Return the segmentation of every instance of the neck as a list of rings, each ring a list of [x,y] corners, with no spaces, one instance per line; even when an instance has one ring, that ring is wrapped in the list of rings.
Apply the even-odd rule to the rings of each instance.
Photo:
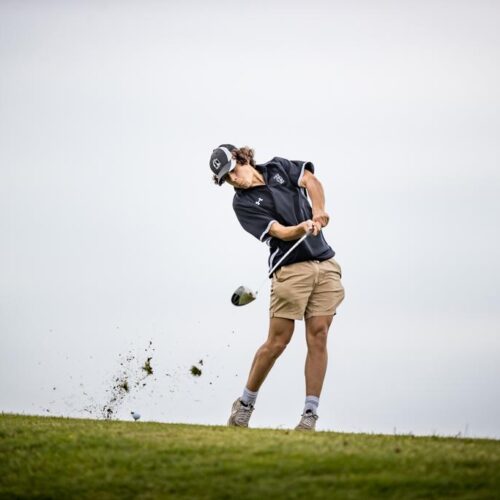
[[[252,182],[251,187],[257,187],[255,186],[265,185],[264,176],[253,167],[251,167],[252,169]]]

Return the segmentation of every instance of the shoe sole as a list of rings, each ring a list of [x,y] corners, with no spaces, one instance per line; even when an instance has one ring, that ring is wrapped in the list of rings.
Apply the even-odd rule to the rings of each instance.
[[[228,419],[227,426],[234,427],[244,428],[248,428],[248,426],[245,426],[239,425],[232,420],[232,417],[231,417]]]

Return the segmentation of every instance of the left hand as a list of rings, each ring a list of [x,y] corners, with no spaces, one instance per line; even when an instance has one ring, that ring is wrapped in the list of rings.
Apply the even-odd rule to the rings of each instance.
[[[319,210],[313,210],[313,222],[314,222],[321,225],[321,227],[325,227],[328,225],[330,217],[329,216],[323,209]]]

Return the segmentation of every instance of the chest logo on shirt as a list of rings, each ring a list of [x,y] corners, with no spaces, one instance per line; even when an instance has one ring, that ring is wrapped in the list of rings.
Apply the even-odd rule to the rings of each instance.
[[[263,199],[259,197],[257,201],[255,201],[255,204],[260,206],[260,203],[265,200],[263,200]]]
[[[285,181],[284,180],[281,176],[280,174],[277,174],[273,176],[273,179],[280,183],[280,184],[284,184]]]

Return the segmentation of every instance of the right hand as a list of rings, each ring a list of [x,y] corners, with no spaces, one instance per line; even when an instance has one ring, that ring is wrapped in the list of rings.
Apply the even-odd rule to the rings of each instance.
[[[321,225],[311,220],[306,220],[298,225],[301,229],[303,231],[303,235],[307,234],[308,233],[313,234],[311,235],[316,236],[320,233],[321,227]]]

